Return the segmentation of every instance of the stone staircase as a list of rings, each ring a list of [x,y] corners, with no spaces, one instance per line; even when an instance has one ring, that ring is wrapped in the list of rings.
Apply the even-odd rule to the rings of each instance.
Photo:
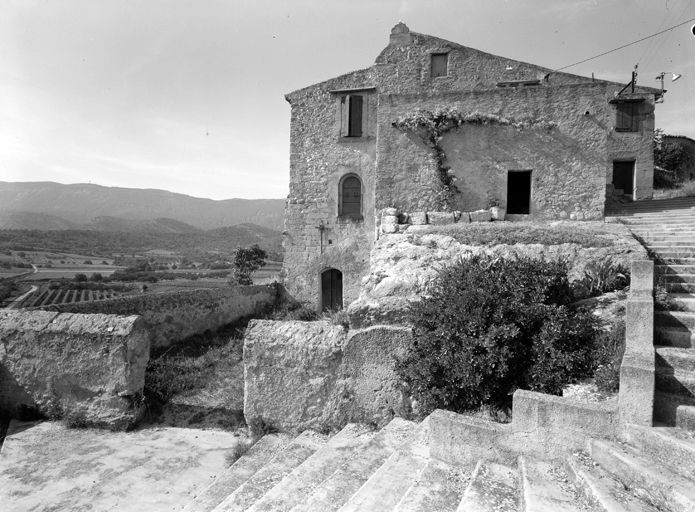
[[[538,512],[603,511],[618,512],[695,511],[695,441],[684,430],[664,427],[650,428],[631,425],[627,427],[627,443],[591,439],[586,452],[569,453],[564,461],[546,462],[526,456],[499,457],[494,460],[474,460],[467,464],[454,466],[430,457],[430,444],[437,441],[430,437],[430,417],[418,424],[397,417],[379,432],[351,423],[331,438],[307,430],[290,441],[278,435],[267,435],[185,508],[184,512],[263,511],[397,511],[402,512],[423,511],[515,511]]]
[[[679,198],[677,199],[639,202],[622,205],[608,215],[618,216],[646,246],[655,262],[655,276],[657,283],[666,289],[671,303],[675,305],[677,310],[655,311],[655,346],[657,355],[655,409],[655,421],[668,425],[695,430],[695,198]]]

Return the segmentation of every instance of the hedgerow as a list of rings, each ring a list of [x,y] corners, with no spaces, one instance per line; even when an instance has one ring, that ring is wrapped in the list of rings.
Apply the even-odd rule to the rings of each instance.
[[[412,307],[411,314],[414,330],[414,342],[406,356],[397,362],[397,371],[418,403],[420,413],[427,414],[437,407],[459,412],[478,409],[482,406],[506,408],[511,404],[511,394],[519,388],[559,395],[565,384],[591,375],[597,365],[595,347],[599,325],[590,311],[568,307],[573,298],[573,291],[567,277],[568,265],[565,261],[546,261],[523,257],[507,259],[475,254],[441,270],[430,295],[422,299]]]

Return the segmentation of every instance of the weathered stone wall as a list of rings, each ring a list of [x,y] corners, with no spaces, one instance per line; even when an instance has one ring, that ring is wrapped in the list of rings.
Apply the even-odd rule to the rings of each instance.
[[[503,126],[499,125],[465,125],[444,135],[442,145],[447,156],[445,164],[451,166],[459,192],[453,196],[452,210],[470,211],[487,207],[488,199],[494,197],[507,205],[507,175],[510,170],[532,170],[530,215],[526,219],[562,219],[595,220],[603,217],[606,185],[612,181],[613,159],[634,159],[637,179],[636,199],[651,196],[650,173],[654,163],[651,154],[651,136],[653,132],[653,98],[641,104],[644,111],[639,133],[617,132],[608,129],[615,124],[615,106],[609,104],[616,87],[603,82],[558,87],[534,87],[450,93],[380,95],[377,152],[377,207],[395,206],[407,210],[441,210],[440,184],[433,151],[414,134],[393,127],[392,123],[421,109],[433,111],[442,108],[452,108],[465,112],[478,112],[514,119],[529,117],[556,124],[553,128]]]
[[[48,415],[79,413],[90,423],[119,429],[125,428],[133,422],[138,414],[137,399],[142,394],[146,364],[149,358],[149,337],[143,321],[137,316],[121,316],[97,314],[90,315],[20,310],[0,310],[0,406],[12,415],[21,404],[37,406],[40,411]]]
[[[689,157],[689,161],[680,168],[681,174],[684,181],[695,179],[695,140],[684,136],[667,136],[669,135],[663,137],[663,142],[673,143],[682,146]]]
[[[354,421],[385,423],[395,415],[403,416],[409,408],[408,399],[401,390],[394,369],[396,356],[403,356],[412,336],[409,328],[382,326],[368,329],[346,331],[343,327],[324,322],[277,322],[258,320],[250,323],[245,335],[244,348],[245,381],[244,412],[246,418],[261,416],[264,420],[284,429],[299,430],[310,427],[335,426]]]
[[[247,316],[268,305],[274,304],[276,297],[276,290],[274,286],[257,285],[211,289],[203,289],[168,293],[144,294],[97,301],[70,303],[45,307],[46,310],[69,313],[121,315],[140,315],[149,334],[153,347],[165,347],[190,336],[208,330],[213,331],[242,317]]]

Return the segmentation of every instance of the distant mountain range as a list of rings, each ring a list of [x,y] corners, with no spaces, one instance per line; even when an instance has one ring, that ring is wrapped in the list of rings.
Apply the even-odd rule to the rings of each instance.
[[[138,189],[100,186],[91,184],[79,184],[67,185],[51,182],[0,182],[0,229],[77,230],[173,233],[189,233],[244,224],[254,224],[278,231],[282,230],[284,207],[284,199],[240,199],[214,200],[194,197],[156,189]]]

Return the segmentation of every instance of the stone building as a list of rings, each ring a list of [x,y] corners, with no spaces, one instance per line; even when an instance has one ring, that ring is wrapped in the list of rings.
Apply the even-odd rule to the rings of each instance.
[[[391,206],[401,212],[419,213],[411,218],[425,218],[423,212],[471,212],[499,203],[507,208],[508,220],[603,219],[607,191],[612,196],[616,189],[638,201],[652,196],[654,107],[659,90],[577,76],[489,54],[428,35],[416,33],[400,22],[392,29],[389,43],[370,68],[349,73],[290,93],[285,97],[291,105],[290,193],[285,207],[285,285],[292,296],[321,310],[345,307],[357,297],[369,264],[370,248],[379,232],[380,211]]]

